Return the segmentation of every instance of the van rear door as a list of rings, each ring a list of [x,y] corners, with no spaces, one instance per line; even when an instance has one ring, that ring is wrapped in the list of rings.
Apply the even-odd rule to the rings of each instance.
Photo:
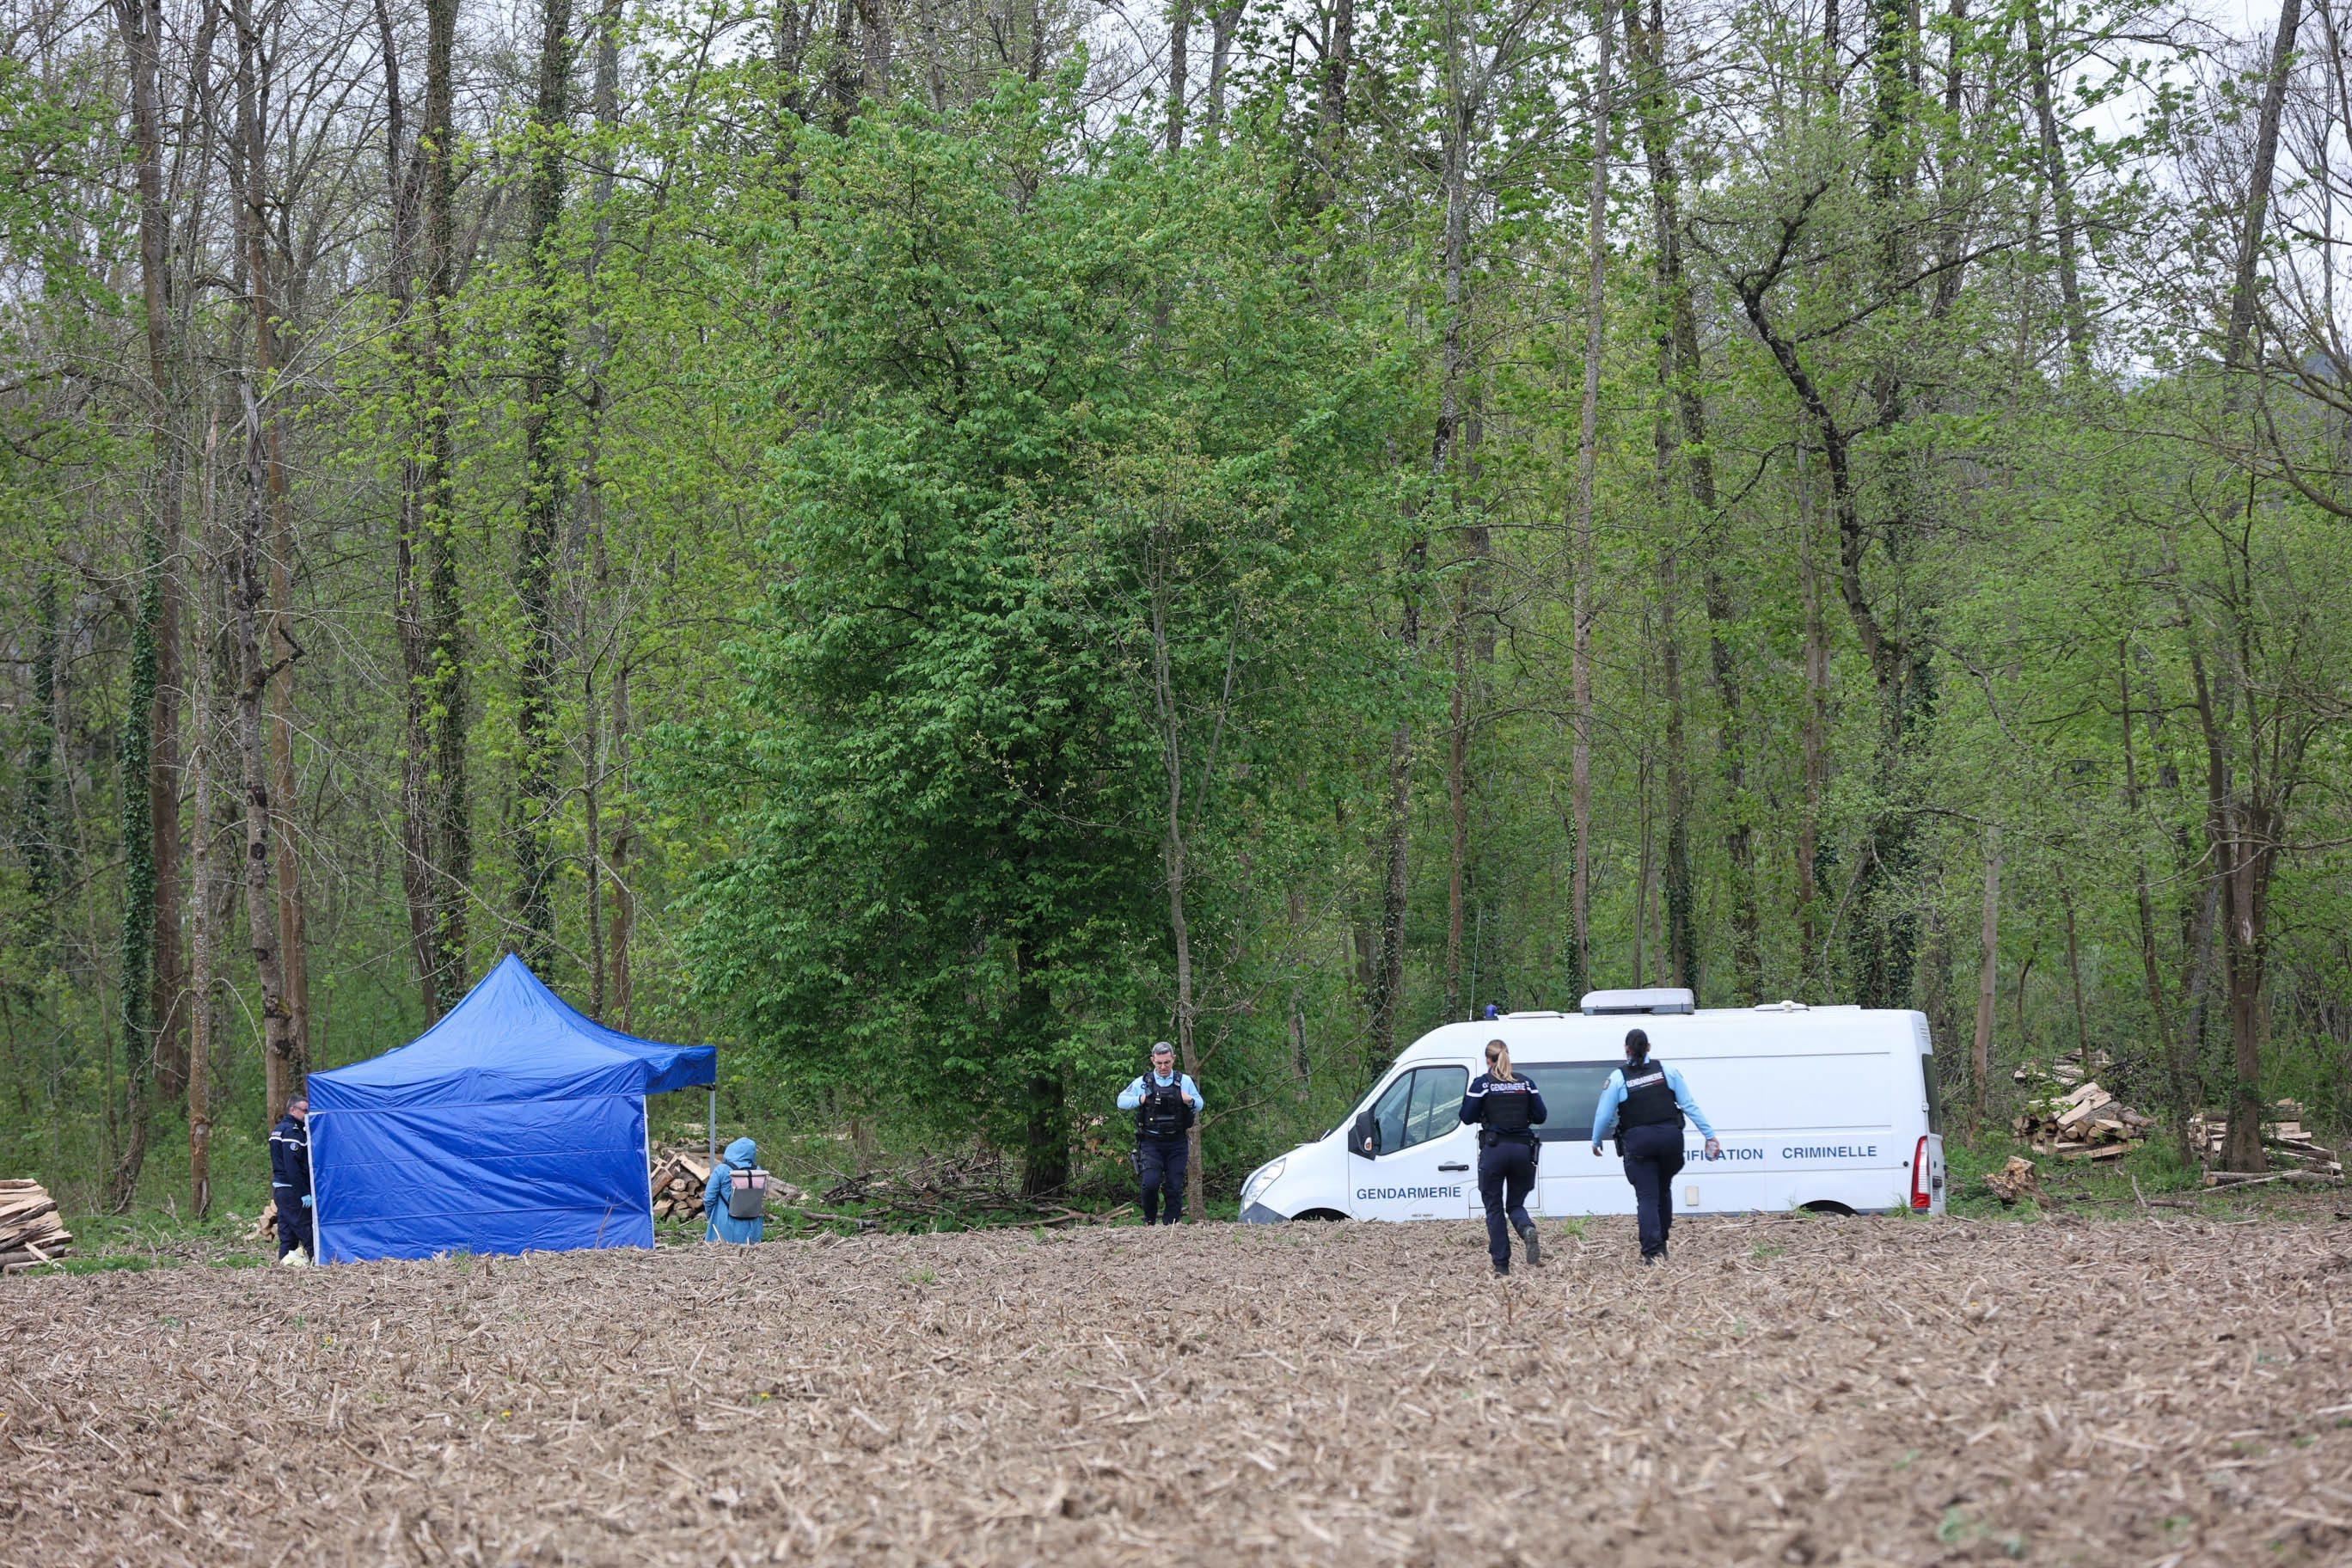
[[[1917,1026],[1922,1052],[1918,1058],[1927,1123],[1924,1149],[1925,1158],[1915,1186],[1914,1207],[1918,1208],[1918,1197],[1924,1193],[1928,1201],[1927,1211],[1941,1215],[1947,1208],[1947,1185],[1939,1079],[1936,1058],[1927,1048],[1927,1026],[1923,1016]]]

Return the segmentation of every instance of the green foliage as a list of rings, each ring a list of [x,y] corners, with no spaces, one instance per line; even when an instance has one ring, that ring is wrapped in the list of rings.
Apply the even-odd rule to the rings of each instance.
[[[1011,1140],[1058,1117],[1066,1084],[1106,1098],[1167,1011],[1165,748],[1202,739],[1186,828],[1244,829],[1307,761],[1297,742],[1336,600],[1335,570],[1360,531],[1350,479],[1381,393],[1331,323],[1302,311],[1282,252],[1247,225],[1247,162],[1164,170],[1134,142],[1084,148],[1066,99],[1009,82],[966,132],[913,113],[863,118],[847,139],[812,138],[797,245],[778,260],[776,290],[806,349],[778,366],[779,394],[817,412],[773,457],[772,597],[740,649],[745,701],[738,722],[675,731],[669,763],[677,798],[720,816],[741,847],[703,877],[688,945],[702,997],[793,1078],[866,1108],[909,1099]],[[1165,653],[1174,709],[1157,709],[1154,647]]]
[[[2217,824],[2258,803],[2267,860],[2251,1075],[2325,1128],[2352,1121],[2352,707],[2338,545],[2345,397],[2296,265],[2342,244],[2324,182],[2284,174],[2254,370],[2217,373],[2255,80],[2151,42],[2160,19],[2141,3],[1853,17],[1837,49],[1794,16],[1620,13],[1664,30],[1654,77],[1628,36],[1601,124],[1591,16],[1385,4],[1360,10],[1344,102],[1327,104],[1329,61],[1286,46],[1292,17],[1252,9],[1213,130],[1198,82],[1185,146],[1076,46],[1076,16],[931,17],[950,42],[901,36],[889,83],[859,82],[856,38],[653,0],[625,10],[607,106],[583,27],[569,98],[579,112],[539,125],[525,109],[533,72],[467,18],[460,57],[499,63],[460,96],[448,356],[423,376],[381,114],[322,37],[291,28],[270,99],[289,138],[267,179],[286,363],[268,393],[282,423],[294,536],[294,838],[310,903],[314,1061],[333,1066],[410,1038],[425,1022],[406,886],[403,710],[420,678],[461,740],[471,866],[436,884],[440,915],[466,913],[467,971],[516,939],[608,1022],[723,1052],[725,1114],[813,1179],[920,1146],[1016,1148],[1078,1191],[1123,1180],[1124,1120],[1108,1113],[1141,1047],[1179,1031],[1179,908],[1213,1186],[1328,1128],[1382,1067],[1369,1006],[1393,830],[1402,827],[1403,989],[1395,1027],[1666,977],[1670,842],[1687,849],[1691,967],[1709,1005],[1797,997],[1915,1005],[1929,1015],[1954,1112],[1956,1185],[2004,1154],[2009,1069],[2063,1051],[2105,1051],[2107,1087],[2151,1112],[2238,1090],[2228,927],[2211,896],[2229,843]],[[158,680],[158,593],[202,601],[205,552],[152,533],[160,450],[183,456],[191,520],[236,504],[240,441],[208,401],[158,417],[143,387],[123,71],[111,33],[30,18],[0,68],[0,1164],[93,1207],[151,1059],[143,721]],[[1591,973],[1570,973],[1572,563],[1591,162],[1612,163],[1596,434]],[[193,366],[251,356],[234,243],[236,168],[215,142],[191,142],[173,184],[174,329]],[[215,911],[215,1184],[225,1211],[260,1201],[261,1079],[243,911]],[[429,492],[452,550],[455,668],[409,668],[400,640],[401,520]],[[2067,1202],[2179,1185],[2160,1140],[2120,1168],[2053,1177]],[[137,1198],[182,1205],[188,1175],[181,1108],[161,1102]],[[1980,964],[1994,980],[1989,1080],[1964,1081]],[[183,837],[243,842],[231,744],[215,816]],[[168,41],[166,120],[193,124],[185,38]],[[1986,864],[1999,829],[1998,933],[1980,952]],[[562,199],[527,226],[533,164]]]

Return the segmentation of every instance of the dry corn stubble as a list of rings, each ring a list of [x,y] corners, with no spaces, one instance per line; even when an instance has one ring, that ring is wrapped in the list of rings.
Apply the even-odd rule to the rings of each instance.
[[[0,1300],[0,1563],[2341,1563],[2352,1560],[2352,1234],[2324,1225],[2162,1220],[2030,1226],[1757,1218],[1685,1221],[1664,1268],[1635,1268],[1630,1221],[1547,1226],[1548,1268],[1493,1281],[1475,1224],[989,1233],[215,1274],[204,1269],[8,1280]]]

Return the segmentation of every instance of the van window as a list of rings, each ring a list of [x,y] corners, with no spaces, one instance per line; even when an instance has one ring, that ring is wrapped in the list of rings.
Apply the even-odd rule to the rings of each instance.
[[[1940,1136],[1943,1131],[1940,1098],[1940,1077],[1934,1055],[1922,1055],[1919,1059],[1923,1075],[1927,1117],[1927,1129],[1930,1133]]]
[[[1459,1109],[1467,1081],[1466,1070],[1459,1067],[1424,1067],[1402,1074],[1388,1086],[1372,1107],[1381,1155],[1393,1153],[1441,1136],[1459,1125]]]
[[[1515,1071],[1531,1080],[1544,1100],[1548,1117],[1536,1130],[1539,1141],[1577,1142],[1589,1138],[1595,1107],[1611,1073],[1622,1064],[1620,1060],[1596,1062],[1516,1064]]]

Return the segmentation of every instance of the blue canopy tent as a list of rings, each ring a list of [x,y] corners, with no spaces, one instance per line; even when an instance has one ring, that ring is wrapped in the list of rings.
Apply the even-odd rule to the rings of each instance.
[[[369,1060],[310,1076],[308,1092],[319,1261],[427,1257],[451,1251],[499,1252],[653,1246],[646,1097],[716,1081],[716,1048],[640,1041],[592,1021],[562,1001],[511,953],[419,1039]]]

